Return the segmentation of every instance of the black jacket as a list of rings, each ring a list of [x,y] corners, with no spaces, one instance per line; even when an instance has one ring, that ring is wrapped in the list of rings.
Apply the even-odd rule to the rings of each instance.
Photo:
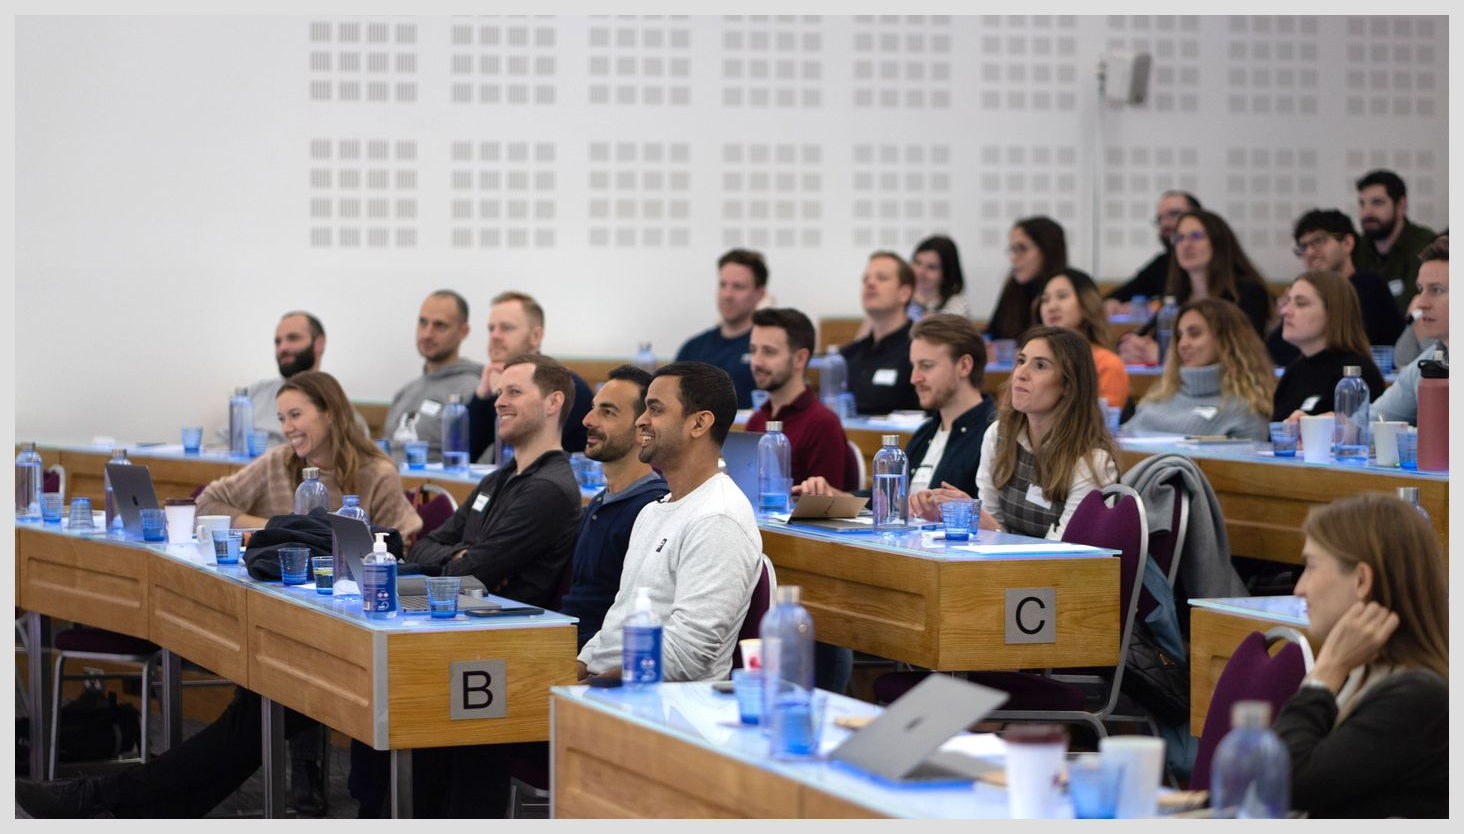
[[[574,549],[581,510],[579,486],[566,454],[561,449],[544,453],[521,473],[513,465],[502,467],[485,477],[447,522],[417,542],[410,552],[410,560],[422,565],[425,572],[478,577],[490,591],[531,605],[548,605],[557,587],[557,582]],[[467,548],[463,558],[452,562],[454,552]]]
[[[932,475],[928,488],[939,488],[945,481],[972,496],[977,497],[976,473],[979,466],[983,437],[996,412],[993,397],[983,397],[982,402],[964,413],[955,420],[943,454]],[[920,425],[906,446],[905,451],[911,473],[919,466],[940,426],[940,416],[937,414]]]
[[[1328,348],[1310,357],[1300,357],[1287,366],[1274,394],[1273,421],[1286,420],[1295,410],[1302,410],[1309,414],[1323,414],[1334,411],[1334,397],[1336,385],[1343,377],[1345,365],[1357,365],[1361,367],[1362,378],[1369,388],[1369,400],[1376,400],[1387,385],[1371,358]],[[1302,408],[1313,395],[1317,398],[1310,408]]]

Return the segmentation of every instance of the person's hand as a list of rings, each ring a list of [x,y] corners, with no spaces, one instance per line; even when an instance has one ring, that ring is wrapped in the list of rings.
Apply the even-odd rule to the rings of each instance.
[[[587,666],[584,662],[577,660],[576,663],[576,677],[578,682],[583,682],[589,678],[589,672]]]
[[[1352,669],[1372,662],[1400,624],[1398,615],[1375,602],[1364,602],[1359,599],[1339,620],[1327,635],[1310,676],[1327,684],[1334,693],[1338,691]]]
[[[1144,336],[1140,336],[1131,332],[1121,338],[1118,345],[1118,353],[1126,365],[1158,365],[1160,360],[1158,346],[1154,339]]]
[[[970,500],[971,496],[947,482],[943,482],[939,488],[922,490],[911,495],[909,501],[910,512],[930,521],[941,521],[940,504],[952,500]]]
[[[794,496],[808,495],[829,496],[850,494],[841,490],[834,488],[821,476],[813,476],[793,486],[791,491]]]
[[[500,379],[504,369],[501,363],[490,363],[485,366],[475,393],[479,399],[486,400],[492,397],[500,388]]]
[[[994,517],[983,509],[979,514],[978,529],[990,531],[1000,531],[1000,525]]]

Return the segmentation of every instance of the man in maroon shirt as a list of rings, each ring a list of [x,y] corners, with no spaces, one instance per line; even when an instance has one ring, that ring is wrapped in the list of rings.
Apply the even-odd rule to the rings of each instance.
[[[822,476],[830,482],[852,489],[858,471],[851,471],[850,450],[839,418],[821,402],[816,392],[806,383],[805,372],[817,338],[811,321],[795,308],[756,310],[750,339],[751,369],[756,386],[769,394],[768,402],[751,416],[746,427],[748,431],[763,431],[770,420],[780,421],[790,444],[792,482],[796,484],[811,476]]]

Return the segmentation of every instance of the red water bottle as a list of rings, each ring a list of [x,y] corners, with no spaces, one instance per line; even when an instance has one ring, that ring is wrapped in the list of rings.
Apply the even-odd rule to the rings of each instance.
[[[1442,351],[1436,350],[1432,359],[1419,362],[1421,374],[1418,391],[1418,470],[1447,471],[1449,467],[1448,458],[1448,436],[1449,428],[1448,399],[1449,383],[1447,362],[1443,360]]]

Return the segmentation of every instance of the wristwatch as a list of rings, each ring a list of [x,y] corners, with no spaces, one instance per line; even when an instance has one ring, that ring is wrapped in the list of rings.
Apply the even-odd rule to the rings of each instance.
[[[1323,690],[1330,696],[1336,697],[1330,688],[1324,681],[1307,675],[1302,681],[1300,685],[1300,689],[1313,688]]]

